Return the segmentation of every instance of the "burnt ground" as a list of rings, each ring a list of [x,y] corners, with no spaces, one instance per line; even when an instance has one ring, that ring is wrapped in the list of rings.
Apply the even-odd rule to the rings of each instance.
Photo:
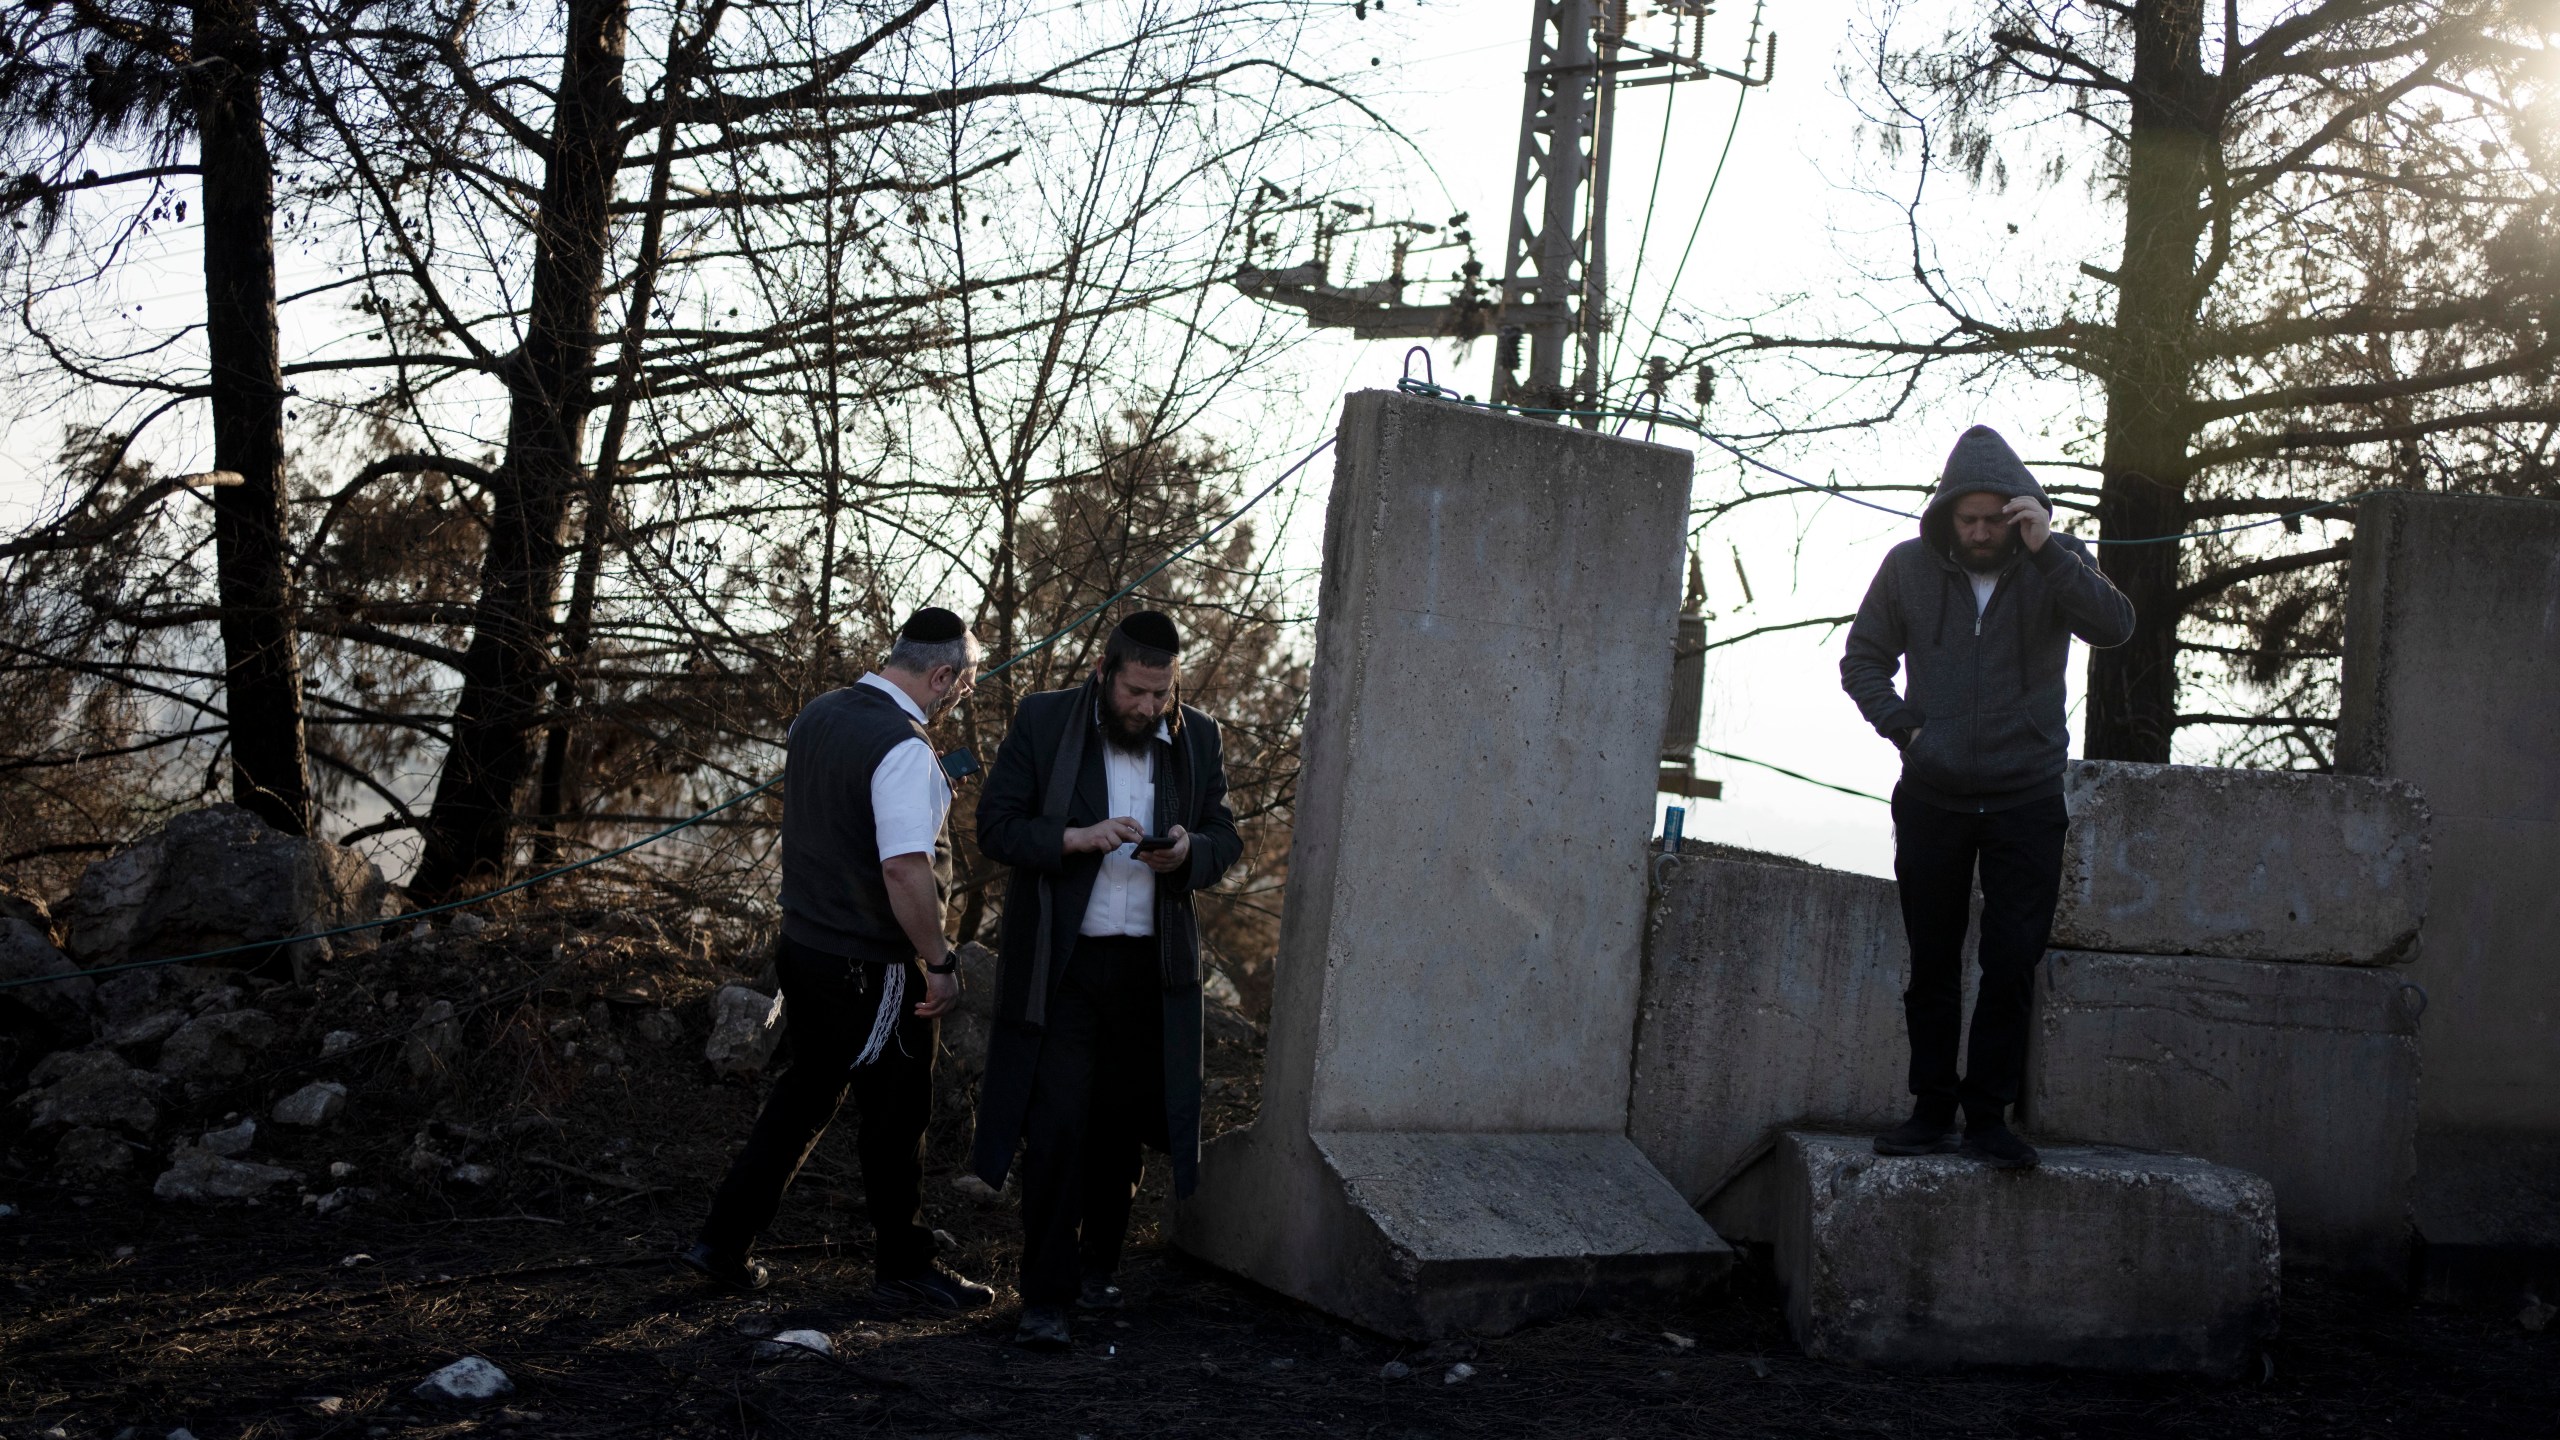
[[[712,1079],[698,1058],[710,967],[664,996],[689,1028],[654,1047],[628,1035],[620,1064],[563,1056],[550,1028],[618,983],[531,944],[496,960],[453,1075],[420,1085],[396,1064],[397,1005],[370,1012],[383,1043],[316,1067],[303,1061],[202,1099],[188,1123],[218,1123],[322,1072],[356,1085],[350,1119],[318,1135],[262,1135],[256,1157],[314,1175],[343,1160],[370,1194],[324,1218],[286,1193],[259,1206],[183,1207],[149,1197],[150,1170],[78,1189],[22,1157],[0,1172],[0,1256],[13,1291],[0,1305],[0,1436],[159,1437],[179,1425],[199,1437],[730,1436],[1435,1436],[2551,1436],[2560,1433],[2560,1333],[2527,1333],[2512,1315],[2440,1309],[2291,1274],[2283,1330],[2258,1373],[2242,1384],[1993,1370],[1911,1378],[1808,1362],[1789,1344],[1772,1286],[1748,1266],[1715,1291],[1659,1308],[1580,1314],[1452,1354],[1391,1342],[1182,1259],[1143,1221],[1124,1280],[1136,1304],[1119,1322],[1085,1323],[1074,1355],[1034,1357],[1010,1349],[1011,1295],[978,1317],[924,1320],[874,1313],[849,1134],[830,1134],[791,1198],[768,1248],[778,1282],[756,1298],[709,1293],[667,1264],[752,1115],[755,1087]],[[1004,1286],[1016,1255],[1016,1215],[949,1188],[966,1120],[938,1121],[928,1211],[953,1242],[956,1268]],[[466,1414],[439,1410],[409,1395],[419,1378],[466,1353],[496,1361],[518,1385],[506,1402]],[[1249,1116],[1260,1057],[1241,1039],[1211,1050],[1213,1130]],[[350,1019],[348,992],[328,982],[260,997],[309,1034]],[[775,1327],[825,1330],[837,1357],[758,1365],[751,1337]],[[405,1171],[418,1133],[495,1173],[479,1188]],[[371,1002],[392,978],[350,967]],[[1445,1382],[1458,1357],[1477,1373]]]

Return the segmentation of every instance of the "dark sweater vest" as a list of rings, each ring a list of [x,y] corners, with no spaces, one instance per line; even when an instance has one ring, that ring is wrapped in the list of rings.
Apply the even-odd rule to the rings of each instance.
[[[788,736],[783,792],[781,909],[783,934],[803,946],[872,963],[903,963],[916,953],[890,904],[877,838],[871,787],[874,773],[893,748],[926,732],[890,695],[871,685],[838,688],[812,701],[794,720]],[[938,891],[943,851],[937,835],[936,862]]]

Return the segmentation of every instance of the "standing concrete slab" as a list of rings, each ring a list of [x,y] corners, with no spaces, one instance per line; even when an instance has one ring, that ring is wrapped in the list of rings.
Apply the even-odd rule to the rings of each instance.
[[[2417,788],[2403,781],[2296,771],[2269,771],[2081,760],[2065,772],[2071,821],[2052,943],[2061,948],[2145,954],[2203,954],[2245,959],[2352,965],[2392,964],[2410,957],[2426,913],[2429,873],[2426,805]]]
[[[2409,972],[2431,998],[2423,1044],[2427,1074],[2421,1105],[2421,1162],[2413,1210],[2426,1255],[2420,1281],[2432,1293],[2510,1300],[2532,1274],[2560,1274],[2560,1193],[2532,1184],[2537,1168],[2518,1159],[2548,1152],[2560,1128],[2560,505],[2495,497],[2383,494],[2362,498],[2350,573],[2339,753],[2341,770],[2406,779],[2423,787],[2433,814],[2434,887],[2419,958]]]
[[[1200,1191],[1173,1214],[1174,1240],[1199,1257],[1384,1333],[1417,1337],[1508,1329],[1572,1303],[1690,1286],[1729,1263],[1731,1253],[1624,1136],[1646,885],[1643,865],[1670,668],[1691,468],[1687,453],[1400,395],[1366,391],[1346,401],[1327,524],[1315,667],[1260,1115],[1204,1148]]]
[[[2106,1148],[2047,1147],[2037,1170],[1998,1172],[1952,1155],[1878,1158],[1868,1136],[1786,1132],[1771,1153],[1709,1208],[1720,1228],[1771,1246],[1793,1336],[1810,1356],[1872,1367],[1932,1371],[1970,1365],[2052,1365],[2101,1370],[2235,1375],[2277,1324],[2280,1259],[2272,1189],[2258,1176],[2189,1158]]]
[[[2560,504],[2499,498],[2388,493],[2362,498],[2350,574],[2339,761],[2342,771],[2407,779],[2422,788],[2433,813],[2434,886],[2421,954],[2410,973],[2429,994],[2425,1128],[2560,1134]]]
[[[2415,1172],[2419,1085],[2418,994],[2397,971],[2191,956],[2120,955],[2057,951],[2048,955],[2039,982],[2025,1097],[2026,1121],[2042,1134],[2188,1154],[2264,1176],[2273,1185],[2291,1258],[2402,1279],[2409,1261],[2411,1183]]]
[[[1681,856],[1656,861],[1657,888],[1649,923],[1628,1129],[1637,1146],[1692,1203],[1702,1202],[1758,1154],[1781,1128],[1884,1128],[1909,1114],[1908,1049],[1902,1007],[1907,952],[1894,882],[1816,867]],[[1968,1005],[1978,970],[1967,964]]]

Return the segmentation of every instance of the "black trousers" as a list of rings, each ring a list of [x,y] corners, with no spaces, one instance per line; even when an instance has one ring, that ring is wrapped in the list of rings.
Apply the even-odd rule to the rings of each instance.
[[[936,1252],[932,1233],[920,1221],[924,1137],[931,1113],[935,1022],[912,1013],[925,996],[922,971],[910,961],[896,1029],[871,1065],[853,1067],[873,1028],[890,968],[813,951],[786,939],[779,945],[778,970],[786,1007],[790,1061],[770,1092],[745,1145],[719,1188],[699,1238],[719,1252],[741,1254],[772,1222],[781,1198],[850,1093],[859,1114],[857,1153],[867,1208],[876,1233],[875,1271],[883,1279],[901,1279],[925,1270]]]
[[[1163,1123],[1162,981],[1156,938],[1081,937],[1048,1013],[1025,1128],[1022,1201],[1025,1241],[1019,1287],[1025,1305],[1065,1305],[1075,1300],[1085,1277],[1106,1278],[1117,1269],[1143,1164],[1142,1142]]]
[[[1909,1085],[1920,1112],[1945,1123],[1961,1108],[1970,1123],[1998,1121],[2018,1100],[2023,1082],[2034,972],[2047,944],[2058,895],[2067,810],[2060,796],[1988,813],[1959,813],[1897,795],[1892,806],[1896,837],[1895,870],[1911,959],[1905,1007],[1911,1050]],[[1984,901],[1978,950],[1981,974],[1964,1073],[1958,1080],[1957,1053],[1962,1022],[1963,948],[1977,867]]]

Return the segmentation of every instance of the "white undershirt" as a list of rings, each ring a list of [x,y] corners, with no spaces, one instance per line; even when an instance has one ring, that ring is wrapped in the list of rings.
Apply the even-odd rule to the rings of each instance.
[[[871,796],[879,858],[884,860],[905,854],[933,854],[952,799],[949,784],[925,739],[913,736],[893,748],[876,767],[871,778]],[[856,683],[885,691],[920,725],[930,719],[906,692],[876,673],[867,673]]]
[[[1124,844],[1104,856],[1078,933],[1088,936],[1153,936],[1156,873],[1136,857],[1134,844]],[[1151,748],[1132,753],[1097,735],[1094,743],[1102,744],[1109,816],[1132,818],[1151,831],[1156,811]],[[1160,722],[1155,738],[1169,741],[1169,728]]]
[[[1975,571],[1967,571],[1977,603],[1977,618],[1986,613],[1988,604],[1996,588],[1999,577],[1997,572],[1986,574]]]

